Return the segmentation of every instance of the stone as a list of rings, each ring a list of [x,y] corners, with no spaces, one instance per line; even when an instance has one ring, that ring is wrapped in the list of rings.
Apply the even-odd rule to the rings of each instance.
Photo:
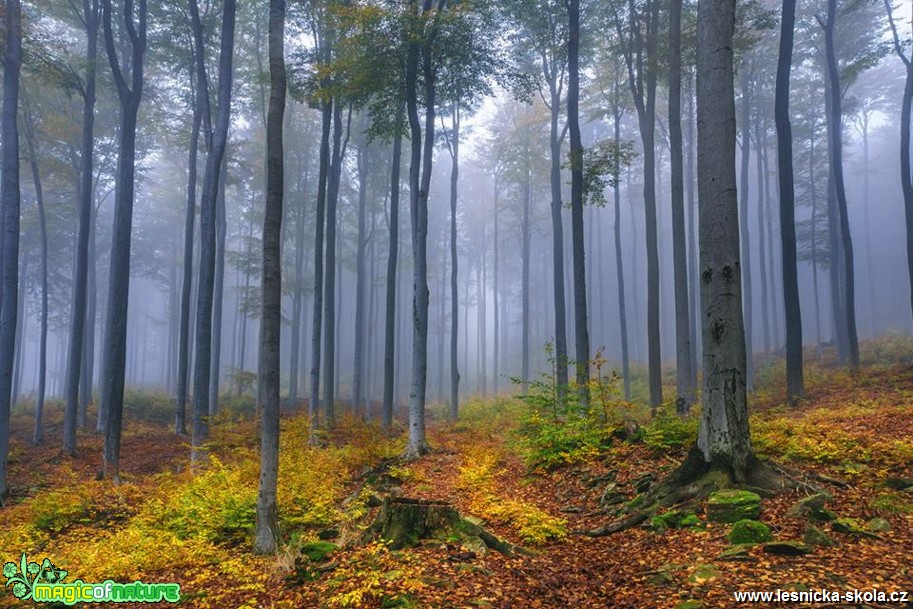
[[[708,520],[715,522],[734,523],[744,519],[757,520],[761,513],[760,496],[756,493],[749,491],[736,489],[719,491],[713,493],[709,496],[706,509]]]
[[[791,556],[797,556],[812,553],[814,548],[804,543],[795,541],[774,541],[763,544],[763,548],[765,552],[772,554]]]
[[[740,544],[728,548],[721,553],[715,560],[725,562],[748,562],[756,560],[750,556],[749,551],[753,544]]]
[[[320,540],[327,541],[338,538],[340,534],[340,530],[333,528],[328,528],[330,529],[325,529],[318,532],[318,537]]]
[[[690,599],[680,603],[676,605],[676,609],[703,609],[704,605],[703,601],[698,600],[694,599]]]
[[[884,483],[886,487],[896,490],[903,490],[907,491],[913,487],[913,479],[909,478],[895,477],[886,479]]]
[[[805,518],[810,517],[811,514],[819,512],[823,510],[825,505],[832,497],[829,493],[821,492],[803,498],[799,500],[791,507],[787,513],[788,516]]]
[[[868,521],[865,526],[866,530],[873,533],[880,533],[890,531],[892,527],[890,523],[885,518],[876,517]]]
[[[719,571],[712,565],[706,564],[702,564],[696,566],[696,567],[688,579],[690,583],[699,585],[711,582],[719,578]]]
[[[803,538],[804,543],[811,546],[830,547],[837,545],[835,541],[821,529],[813,525],[808,525],[805,530]]]
[[[668,529],[676,529],[692,527],[700,524],[700,521],[694,513],[677,510],[671,510],[661,514],[654,516],[651,521],[651,527],[655,531],[662,532]]]
[[[772,536],[770,528],[765,524],[755,520],[743,519],[733,524],[733,526],[727,537],[730,543],[734,545],[743,544],[755,544],[767,542],[771,540]]]

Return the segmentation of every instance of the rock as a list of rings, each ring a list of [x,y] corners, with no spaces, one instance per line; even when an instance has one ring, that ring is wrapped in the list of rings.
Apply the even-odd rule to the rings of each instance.
[[[486,556],[488,553],[488,548],[484,541],[479,536],[469,536],[461,541],[461,545],[465,550],[478,556]]]
[[[318,532],[318,537],[320,540],[327,541],[338,538],[340,534],[340,530],[333,528],[329,528]]]
[[[651,521],[651,527],[658,532],[662,532],[668,529],[675,529],[686,528],[699,525],[700,521],[694,513],[677,510],[671,510],[653,517]]]
[[[632,481],[632,485],[638,493],[643,493],[647,491],[652,486],[655,481],[655,475],[651,473],[642,476]]]
[[[801,499],[792,506],[787,513],[788,516],[806,518],[812,514],[824,510],[825,503],[833,499],[829,493],[820,492]]]
[[[808,518],[815,521],[820,522],[831,522],[837,519],[837,515],[833,512],[826,508],[821,508],[823,509],[813,511],[808,514]]]
[[[719,572],[715,566],[706,564],[697,565],[697,566],[688,579],[690,583],[699,585],[711,582],[719,578]]]
[[[819,528],[813,525],[808,525],[804,533],[803,540],[808,546],[831,547],[836,545],[835,541],[823,531]]]
[[[674,577],[670,568],[662,568],[650,573],[647,578],[648,582],[654,585],[661,586],[670,584],[674,582]]]
[[[853,518],[839,518],[833,521],[832,526],[835,531],[845,534],[850,535],[867,537],[877,539],[882,539],[881,536],[869,530],[859,521]]]
[[[744,519],[734,523],[732,528],[727,537],[730,543],[734,545],[741,544],[754,544],[763,543],[771,540],[772,536],[770,528],[765,524],[754,520]]]
[[[778,555],[797,556],[812,553],[814,548],[803,543],[794,541],[774,541],[763,544],[763,548],[765,552]]]
[[[335,544],[324,541],[315,541],[303,544],[300,549],[302,555],[312,562],[317,563],[325,561],[329,555],[339,547]]]
[[[404,496],[404,492],[402,488],[398,486],[393,486],[389,488],[389,495],[394,498],[400,498]]]
[[[703,601],[698,600],[694,599],[690,599],[680,603],[676,605],[676,609],[703,609],[704,605]]]
[[[607,485],[600,499],[600,504],[605,505],[615,505],[623,502],[627,499],[625,495],[617,490],[617,484],[613,482]]]
[[[890,523],[885,518],[876,517],[868,521],[865,526],[866,530],[873,533],[880,533],[890,531],[892,527]]]
[[[719,555],[715,560],[725,562],[748,562],[756,560],[750,556],[749,551],[753,544],[740,544],[728,548]]]
[[[715,522],[733,523],[745,519],[756,520],[761,514],[760,496],[754,492],[736,489],[713,492],[709,497],[707,503],[707,514],[708,520]]]
[[[368,497],[366,501],[366,505],[370,508],[380,507],[383,503],[382,499],[379,495],[375,493],[371,493]]]
[[[885,486],[891,489],[909,491],[913,486],[913,479],[910,478],[894,477],[885,480]]]

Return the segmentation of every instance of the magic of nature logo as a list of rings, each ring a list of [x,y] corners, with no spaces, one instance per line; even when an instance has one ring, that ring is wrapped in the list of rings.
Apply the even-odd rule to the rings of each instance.
[[[2,568],[2,574],[6,579],[5,587],[10,588],[14,597],[21,600],[31,600],[37,603],[62,603],[69,605],[86,602],[178,602],[180,598],[180,586],[176,583],[146,583],[139,581],[128,583],[120,583],[109,580],[99,583],[89,583],[78,579],[72,582],[65,582],[68,572],[53,565],[47,557],[41,563],[28,561],[24,552],[19,562],[6,562]]]

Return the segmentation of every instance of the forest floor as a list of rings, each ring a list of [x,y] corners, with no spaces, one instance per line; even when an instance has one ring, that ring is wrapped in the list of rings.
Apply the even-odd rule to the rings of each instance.
[[[638,488],[676,467],[693,441],[697,419],[682,421],[666,412],[651,421],[643,408],[619,404],[614,394],[599,401],[596,433],[554,421],[540,403],[509,399],[469,400],[457,424],[433,418],[428,432],[433,453],[411,464],[394,460],[403,445],[368,424],[342,421],[320,449],[308,447],[305,417],[290,414],[283,419],[280,497],[285,543],[279,557],[256,557],[249,552],[258,465],[254,425],[225,417],[212,423],[211,463],[204,473],[190,473],[187,439],[171,433],[165,421],[128,422],[122,453],[123,485],[96,481],[102,438],[89,432],[79,434],[80,456],[74,459],[59,456],[60,413],[51,408],[45,445],[34,447],[25,441],[31,429],[27,410],[14,415],[11,469],[12,502],[1,510],[0,560],[18,562],[23,552],[39,563],[46,557],[69,573],[66,581],[178,582],[185,607],[620,608],[720,608],[752,606],[734,599],[735,591],[913,591],[913,489],[904,486],[913,476],[913,344],[897,337],[864,344],[865,367],[854,377],[826,363],[808,365],[808,398],[794,409],[781,404],[782,361],[759,366],[752,402],[752,437],[757,451],[832,495],[825,507],[842,520],[814,523],[835,545],[808,547],[798,556],[771,554],[761,543],[728,556],[730,525],[708,521],[705,502],[682,507],[678,517],[694,514],[690,526],[666,528],[657,521],[603,538],[577,534],[608,523],[614,505],[635,499]],[[513,557],[461,547],[457,539],[427,540],[412,548],[394,551],[381,542],[342,548],[372,521],[385,494],[443,501],[482,521],[487,530],[530,551]],[[774,540],[802,541],[810,521],[787,512],[809,492],[793,490],[762,500],[760,521],[770,527]],[[831,607],[913,607],[913,602],[842,602],[785,605]],[[18,605],[7,587],[0,606]]]

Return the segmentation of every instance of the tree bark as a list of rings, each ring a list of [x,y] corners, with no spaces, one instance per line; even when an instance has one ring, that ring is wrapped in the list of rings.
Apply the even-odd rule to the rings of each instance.
[[[681,22],[682,0],[671,0],[669,47],[669,117],[671,160],[671,177],[674,283],[676,340],[677,413],[684,414],[689,411],[694,401],[694,394],[691,349],[685,209],[684,192],[681,90]],[[623,339],[624,358],[627,358],[626,335]]]
[[[382,415],[382,427],[388,431],[392,425],[394,401],[396,352],[396,294],[398,282],[397,273],[399,242],[400,177],[402,146],[402,130],[404,119],[404,109],[402,105],[397,108],[396,121],[396,132],[394,136],[391,166],[389,232],[389,246],[386,277],[384,346],[384,377]]]
[[[355,416],[364,416],[365,389],[364,385],[367,283],[368,279],[366,255],[367,251],[367,196],[369,165],[367,145],[367,119],[363,114],[357,152],[358,162],[358,202],[357,215],[358,229],[356,259],[355,343],[354,350],[352,411]]]
[[[200,224],[201,253],[196,315],[194,372],[193,379],[193,419],[191,443],[191,457],[193,462],[199,462],[205,455],[204,446],[209,434],[209,425],[212,358],[213,307],[215,279],[216,237],[216,216],[218,192],[230,123],[236,0],[224,0],[220,47],[218,104],[214,130],[205,137],[210,143],[207,158],[201,197]],[[206,83],[205,69],[198,58],[197,65],[199,83]],[[207,95],[208,87],[201,89],[200,94]]]
[[[825,35],[830,105],[831,110],[828,123],[831,169],[837,204],[837,213],[839,220],[839,233],[842,251],[843,288],[842,292],[847,338],[847,352],[849,367],[854,372],[859,366],[859,354],[855,308],[855,288],[854,255],[849,223],[842,161],[842,97],[840,85],[840,77],[835,48],[835,25],[837,9],[836,0],[828,0],[828,9],[825,27]]]
[[[777,137],[780,213],[781,250],[783,268],[786,338],[787,400],[793,403],[804,396],[804,378],[802,352],[802,327],[798,280],[797,246],[796,242],[792,136],[789,114],[790,73],[792,61],[796,0],[784,0],[782,7],[781,32],[776,80],[775,103],[775,121]],[[815,301],[818,297],[816,279],[815,284]],[[812,230],[813,236],[816,230],[813,222]],[[814,184],[813,174],[809,181]],[[813,208],[817,205],[813,197]]]
[[[750,442],[746,387],[746,356],[741,293],[741,275],[739,255],[739,227],[735,164],[736,128],[733,82],[733,36],[735,17],[735,0],[699,0],[698,13],[697,91],[698,95],[698,195],[701,202],[700,227],[702,322],[704,341],[704,378],[703,405],[697,445],[705,464],[723,469],[737,482],[746,480],[755,459]]]
[[[451,270],[450,281],[451,303],[450,377],[450,416],[452,420],[457,420],[459,411],[459,388],[460,376],[457,355],[459,319],[458,311],[459,307],[458,280],[457,213],[459,170],[460,120],[460,108],[458,102],[453,104],[452,113],[452,136],[450,140],[450,148],[452,163],[450,186],[450,210],[451,216],[450,237]]]
[[[584,151],[581,137],[579,115],[580,77],[579,58],[580,36],[580,13],[579,0],[568,0],[569,25],[568,48],[568,118],[570,145],[571,175],[572,252],[573,256],[575,308],[575,338],[576,379],[581,402],[586,405],[589,401],[589,365],[590,355],[587,302],[583,205],[583,159]]]
[[[94,187],[94,130],[97,70],[97,49],[100,14],[99,0],[84,0],[82,19],[85,25],[87,45],[86,56],[86,72],[83,90],[83,119],[80,149],[80,178],[78,196],[78,210],[79,224],[77,240],[68,360],[67,361],[65,395],[65,411],[62,450],[72,456],[76,451],[76,424],[85,425],[84,417],[79,417],[80,395],[80,383],[86,339],[87,291],[89,256],[89,237],[91,230]],[[91,378],[88,382],[91,392]]]
[[[3,63],[3,106],[0,121],[0,138],[2,142],[2,176],[0,180],[0,201],[3,205],[2,264],[3,269],[2,292],[0,296],[0,501],[4,501],[9,493],[7,477],[10,433],[10,404],[17,318],[20,211],[19,154],[19,141],[17,120],[19,96],[19,85],[22,55],[21,7],[19,0],[5,0],[5,55]]]
[[[269,0],[269,37],[270,96],[267,123],[267,193],[264,219],[261,332],[259,362],[262,405],[259,488],[257,501],[254,551],[261,554],[275,553],[279,546],[277,492],[279,453],[280,367],[281,303],[281,235],[284,189],[283,123],[286,100],[286,77],[284,53],[285,0]]]
[[[102,404],[106,414],[104,456],[102,474],[119,482],[119,459],[122,424],[125,375],[130,269],[130,250],[134,196],[137,116],[143,92],[144,57],[146,49],[146,0],[140,0],[134,15],[134,0],[124,0],[123,11],[124,28],[129,38],[130,58],[123,57],[125,64],[130,66],[129,74],[132,82],[128,84],[117,51],[118,43],[113,30],[111,0],[103,0],[103,25],[106,51],[114,78],[121,108],[120,138],[118,156],[113,236],[111,249],[106,328],[104,341],[105,361],[102,378]]]
[[[748,206],[749,198],[750,140],[750,121],[751,75],[747,61],[742,65],[740,79],[742,96],[741,111],[741,165],[739,189],[739,219],[741,238],[741,268],[743,284],[743,297],[746,352],[748,360],[746,382],[747,390],[751,392],[753,381],[752,340],[753,336],[752,317],[752,283],[750,259],[750,242]]]

